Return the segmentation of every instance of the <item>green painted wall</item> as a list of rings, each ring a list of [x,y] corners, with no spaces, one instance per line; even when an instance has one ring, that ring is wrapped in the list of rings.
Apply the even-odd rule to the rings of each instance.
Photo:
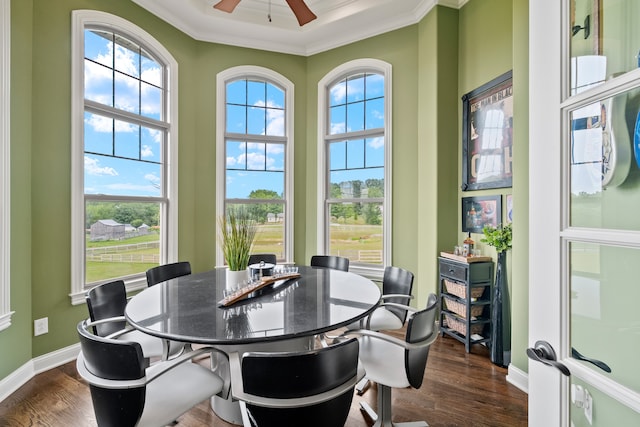
[[[11,148],[11,220],[10,267],[11,278],[10,289],[10,308],[14,313],[11,326],[0,333],[0,379],[5,377],[32,358],[32,327],[31,302],[32,296],[31,281],[31,134],[32,84],[31,80],[32,66],[32,0],[12,0],[11,5],[11,88],[11,122],[10,126]]]
[[[295,84],[295,262],[303,264],[316,252],[317,142],[317,82],[336,66],[353,59],[368,57],[384,60],[393,65],[393,263],[416,272],[416,305],[437,288],[437,252],[454,244],[459,237],[460,159],[460,95],[515,66],[511,0],[470,1],[460,10],[437,6],[420,23],[307,58],[195,41],[127,0],[12,0],[12,247],[11,305],[16,312],[12,327],[0,333],[0,379],[7,376],[29,360],[77,342],[75,324],[87,315],[85,306],[70,306],[70,101],[71,9],[97,9],[119,15],[142,27],[167,48],[179,63],[179,211],[180,219],[179,258],[191,260],[195,272],[215,266],[215,106],[216,73],[236,65],[260,65],[283,74]],[[32,319],[49,316],[49,334],[33,338]],[[513,291],[522,299],[527,293]],[[519,266],[514,255],[513,271]]]

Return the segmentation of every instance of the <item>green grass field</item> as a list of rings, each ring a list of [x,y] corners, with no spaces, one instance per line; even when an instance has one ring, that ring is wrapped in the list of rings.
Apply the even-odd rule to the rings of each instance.
[[[331,253],[346,256],[351,258],[361,250],[382,250],[382,225],[367,225],[347,222],[346,224],[331,224]],[[88,261],[86,271],[86,284],[144,272],[158,264],[150,263],[110,262]],[[282,224],[265,224],[258,226],[258,232],[253,249],[253,253],[275,253],[279,258],[283,258],[284,228]],[[105,250],[106,253],[128,254],[159,254],[159,248],[141,248],[123,249],[122,245],[131,245],[139,243],[155,242],[159,240],[159,233],[150,233],[150,234],[122,240],[92,242],[87,239],[86,244],[87,249],[113,247],[114,251]]]

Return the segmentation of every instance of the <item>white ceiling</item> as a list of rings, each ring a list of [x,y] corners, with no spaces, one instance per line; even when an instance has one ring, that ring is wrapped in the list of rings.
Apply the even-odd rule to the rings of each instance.
[[[241,0],[232,14],[213,9],[218,0],[131,0],[135,3],[197,40],[307,56],[419,22],[437,4],[458,9],[469,0],[306,0],[306,4],[319,17],[304,26],[300,27],[285,0]],[[270,8],[271,23],[268,18]]]

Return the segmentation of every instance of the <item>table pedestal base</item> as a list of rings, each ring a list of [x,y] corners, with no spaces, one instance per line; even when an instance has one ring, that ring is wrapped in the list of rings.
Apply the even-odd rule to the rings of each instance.
[[[218,417],[227,422],[231,424],[238,425],[243,425],[241,409],[239,403],[230,397],[228,399],[224,399],[218,396],[213,396],[211,399],[211,405],[213,410]]]

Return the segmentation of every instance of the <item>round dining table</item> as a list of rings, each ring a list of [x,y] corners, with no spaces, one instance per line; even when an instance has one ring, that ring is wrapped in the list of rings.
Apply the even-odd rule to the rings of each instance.
[[[340,328],[365,318],[378,306],[381,296],[380,288],[371,280],[354,273],[319,267],[298,266],[299,277],[269,285],[228,306],[221,305],[226,295],[226,269],[221,268],[201,273],[186,275],[151,286],[132,297],[125,309],[125,317],[133,327],[148,334],[173,341],[214,346],[226,352],[263,351],[295,351],[312,347],[317,335]],[[237,403],[216,396],[212,400],[213,409],[223,419],[234,424],[242,424]],[[224,371],[223,363],[216,369]]]
[[[226,288],[226,271],[222,268],[172,279],[147,288],[133,297],[126,306],[125,315],[127,320],[133,327],[151,335],[175,341],[215,345],[243,344],[285,340],[312,336],[344,326],[363,318],[373,311],[379,303],[381,295],[380,288],[372,281],[360,275],[327,268],[300,266],[298,270],[300,277],[265,287],[245,299],[226,307],[220,305]]]

